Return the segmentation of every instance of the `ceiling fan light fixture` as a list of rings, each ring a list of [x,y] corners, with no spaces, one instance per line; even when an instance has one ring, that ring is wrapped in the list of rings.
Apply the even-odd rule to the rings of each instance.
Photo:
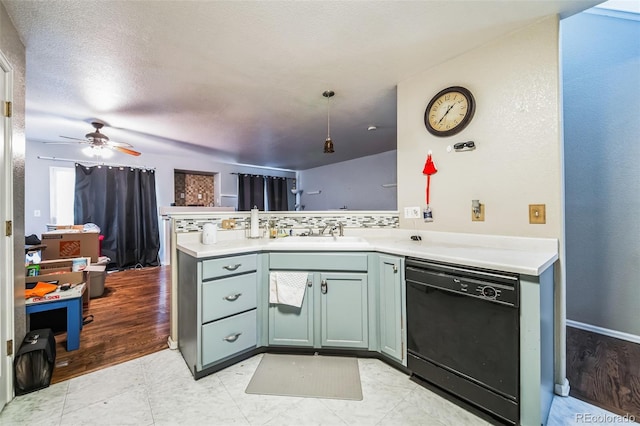
[[[323,91],[323,96],[327,98],[327,137],[324,144],[324,154],[331,153],[335,153],[333,141],[330,136],[330,109],[329,104],[330,98],[334,96],[335,92],[331,90]]]
[[[84,154],[90,157],[99,158],[111,158],[113,155],[113,151],[105,147],[99,146],[88,146],[82,149]]]

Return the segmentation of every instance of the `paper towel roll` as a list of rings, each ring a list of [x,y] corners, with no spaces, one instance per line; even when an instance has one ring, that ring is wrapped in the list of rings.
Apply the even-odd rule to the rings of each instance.
[[[251,213],[250,217],[251,221],[250,226],[250,237],[253,238],[258,238],[259,236],[259,210],[256,208],[252,209],[251,208]]]
[[[202,240],[202,244],[208,245],[217,243],[217,225],[214,223],[206,223],[203,225]]]

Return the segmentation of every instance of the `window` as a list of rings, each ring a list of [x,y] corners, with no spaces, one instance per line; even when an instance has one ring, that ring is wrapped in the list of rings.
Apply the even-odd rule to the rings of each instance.
[[[74,224],[74,203],[75,181],[75,169],[66,167],[50,167],[50,216],[51,224],[66,225],[70,225]]]

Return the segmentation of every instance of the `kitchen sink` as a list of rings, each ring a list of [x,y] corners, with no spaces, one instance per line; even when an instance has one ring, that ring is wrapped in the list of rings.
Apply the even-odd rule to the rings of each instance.
[[[269,241],[269,244],[279,245],[306,246],[336,246],[348,244],[366,244],[367,241],[364,238],[355,236],[330,236],[332,235],[320,236],[292,236],[274,239]]]

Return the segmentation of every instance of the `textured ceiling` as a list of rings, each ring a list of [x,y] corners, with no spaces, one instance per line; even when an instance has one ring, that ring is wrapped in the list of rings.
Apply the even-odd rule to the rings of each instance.
[[[96,117],[109,125],[103,131],[113,140],[127,142],[143,153],[168,153],[181,143],[203,146],[224,161],[300,170],[396,149],[396,83],[545,16],[557,13],[564,17],[592,6],[600,1],[356,1],[50,1],[2,0],[27,49],[27,103],[26,134],[29,144],[60,140],[59,135],[79,137],[92,130],[88,123]],[[322,146],[327,133],[327,102],[321,93],[328,88],[337,92],[331,101],[331,135],[336,147],[336,154],[322,154]],[[80,158],[80,147],[64,145],[68,157]],[[366,131],[371,124],[379,128],[375,131]]]

